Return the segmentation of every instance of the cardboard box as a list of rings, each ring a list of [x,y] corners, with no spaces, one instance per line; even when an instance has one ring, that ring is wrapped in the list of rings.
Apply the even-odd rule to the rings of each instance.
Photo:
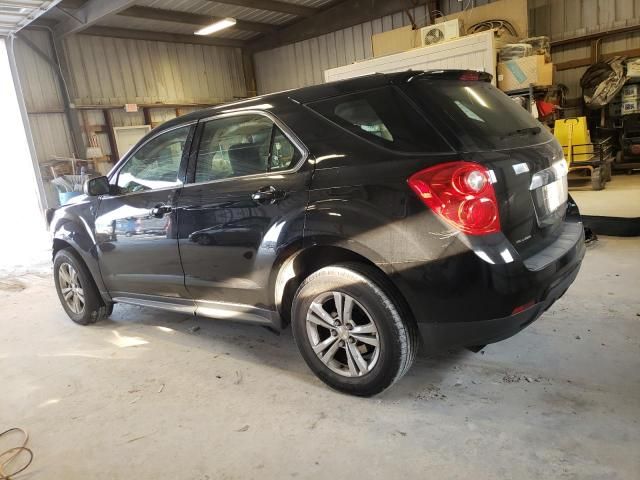
[[[500,63],[498,63],[497,74],[498,72],[498,86],[501,90],[506,91],[518,90],[528,88],[530,84],[537,86],[543,86],[552,85],[553,81],[553,63],[545,63],[545,55],[535,55]]]
[[[625,85],[622,90],[622,100],[624,101],[628,100],[631,101],[637,99],[640,95],[640,84],[631,84],[629,85]]]
[[[634,78],[640,77],[640,58],[637,58],[633,59],[627,60],[626,64],[627,68],[627,76]]]
[[[372,44],[374,57],[378,57],[406,51],[420,45],[419,31],[413,30],[411,25],[376,34],[372,35]]]
[[[640,99],[637,98],[633,100],[623,100],[622,105],[622,115],[624,115],[640,113]]]

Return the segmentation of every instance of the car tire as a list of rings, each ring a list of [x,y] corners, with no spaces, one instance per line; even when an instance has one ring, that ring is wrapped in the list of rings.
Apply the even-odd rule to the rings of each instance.
[[[296,292],[292,308],[292,329],[295,341],[302,356],[309,367],[324,383],[339,391],[355,395],[368,397],[380,393],[402,377],[412,365],[419,346],[419,334],[416,324],[404,303],[397,296],[388,278],[373,267],[357,263],[345,263],[325,267],[315,272],[305,279]]]
[[[92,324],[108,316],[110,311],[109,307],[105,305],[89,271],[83,261],[70,249],[63,249],[55,253],[53,271],[56,290],[62,306],[69,317],[76,323],[82,325]]]

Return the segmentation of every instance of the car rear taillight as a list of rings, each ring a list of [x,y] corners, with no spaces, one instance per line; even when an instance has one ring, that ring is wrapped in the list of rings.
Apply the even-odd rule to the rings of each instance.
[[[501,231],[497,199],[488,170],[484,166],[471,162],[459,161],[434,166],[418,172],[411,176],[408,180],[409,185],[423,202],[440,217],[457,229],[465,233],[473,235],[484,235]]]
[[[459,77],[460,80],[465,81],[478,81],[480,78],[480,72],[474,71],[464,71]]]

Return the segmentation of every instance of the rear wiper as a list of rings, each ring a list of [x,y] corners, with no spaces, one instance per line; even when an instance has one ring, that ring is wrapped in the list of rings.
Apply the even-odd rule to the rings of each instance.
[[[535,127],[528,127],[515,130],[504,135],[499,138],[504,138],[512,136],[528,134],[536,135],[540,133],[541,132],[541,128],[537,126]]]

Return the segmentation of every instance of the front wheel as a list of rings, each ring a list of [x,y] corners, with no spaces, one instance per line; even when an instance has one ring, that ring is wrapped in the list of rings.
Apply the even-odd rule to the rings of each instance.
[[[54,260],[54,266],[53,270],[55,286],[61,303],[68,316],[75,322],[81,325],[91,324],[109,315],[109,307],[105,306],[87,268],[71,249],[62,249],[56,253]]]
[[[362,396],[372,396],[385,390],[406,373],[413,362],[418,348],[419,336],[415,322],[396,295],[388,279],[373,267],[356,263],[346,263],[322,268],[303,281],[295,296],[292,312],[292,329],[296,343],[306,363],[321,380],[334,389],[347,393]]]

